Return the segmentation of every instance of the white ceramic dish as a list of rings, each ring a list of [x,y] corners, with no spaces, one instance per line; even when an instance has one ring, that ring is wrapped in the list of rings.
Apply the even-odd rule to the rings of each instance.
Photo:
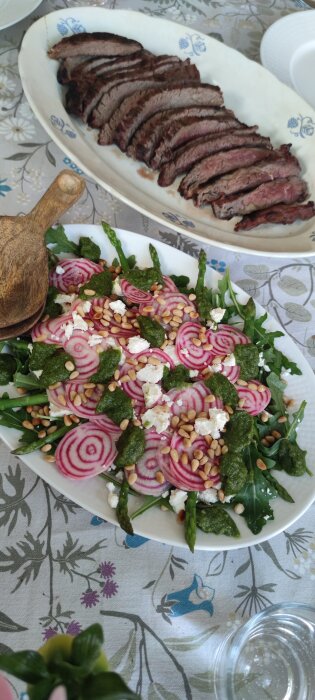
[[[258,536],[254,536],[247,527],[243,518],[234,515],[241,534],[240,538],[235,539],[224,536],[207,535],[198,530],[196,549],[205,550],[228,550],[253,545],[270,538],[279,533],[296,521],[311,504],[315,496],[315,477],[306,476],[295,478],[277,471],[277,479],[289,490],[295,501],[293,505],[278,498],[271,503],[275,514],[275,521],[269,521]],[[98,477],[79,483],[66,478],[53,465],[45,461],[40,452],[23,457],[24,463],[56,489],[89,511],[111,522],[116,524],[115,513],[107,504],[107,491],[104,480]],[[277,343],[278,347],[297,363],[303,373],[300,377],[290,377],[287,394],[296,399],[297,407],[304,399],[308,402],[304,419],[299,432],[299,445],[308,451],[308,465],[310,469],[314,468],[315,450],[313,436],[314,429],[313,418],[315,411],[315,379],[311,369],[303,356],[289,337],[285,336]],[[198,268],[197,261],[186,254],[157,241],[128,231],[116,230],[127,253],[136,255],[139,266],[147,266],[151,264],[148,248],[150,241],[155,245],[159,254],[163,271],[167,274],[182,274],[183,269],[191,278],[192,283],[196,282]],[[133,522],[135,530],[140,535],[159,541],[178,546],[185,546],[183,527],[177,523],[175,514],[155,508],[148,511]],[[115,255],[115,251],[105,238],[102,226],[69,225],[65,227],[67,235],[76,242],[81,235],[89,236],[99,245],[105,258],[111,260]],[[0,436],[13,450],[17,445],[19,435],[17,431],[0,426]],[[215,286],[221,275],[208,267],[206,282]],[[130,503],[131,511],[140,505],[142,498],[131,498]],[[279,330],[280,326],[269,316],[268,327],[272,330]],[[241,289],[236,288],[242,303],[249,298]],[[258,315],[264,310],[257,304]]]
[[[0,30],[4,29],[15,24],[20,21],[26,17],[32,12],[41,4],[42,0],[0,0]]]
[[[238,118],[248,124],[257,124],[261,133],[270,136],[274,145],[293,142],[293,149],[302,164],[303,175],[308,183],[311,198],[315,199],[315,135],[309,132],[307,136],[295,135],[297,130],[291,127],[301,118],[306,119],[315,127],[315,112],[295,93],[284,86],[265,69],[217,41],[178,24],[133,12],[89,7],[61,10],[48,14],[30,27],[24,38],[19,59],[19,68],[25,94],[37,117],[51,137],[70,158],[102,186],[126,203],[161,223],[205,242],[230,249],[274,256],[302,256],[315,254],[315,220],[289,226],[265,226],[249,232],[234,233],[234,222],[224,222],[214,218],[209,207],[198,209],[178,195],[176,183],[167,189],[156,185],[156,175],[120,152],[116,146],[104,147],[98,146],[96,132],[67,114],[63,105],[63,90],[56,80],[58,63],[47,57],[47,50],[64,36],[85,31],[104,30],[137,39],[148,49],[156,53],[178,54],[183,60],[189,56],[197,65],[204,80],[217,83],[222,87],[227,107],[234,109]]]
[[[261,45],[261,60],[263,65],[287,85],[293,88],[315,109],[315,83],[314,78],[315,56],[315,10],[309,10],[288,15],[282,18],[270,26],[263,37]]]

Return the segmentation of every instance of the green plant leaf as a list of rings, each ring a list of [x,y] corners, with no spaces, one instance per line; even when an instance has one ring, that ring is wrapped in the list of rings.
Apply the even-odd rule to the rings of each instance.
[[[65,233],[64,227],[61,225],[57,225],[59,226],[49,228],[45,234],[45,239],[46,245],[50,244],[54,244],[52,249],[54,253],[67,252],[77,255],[79,254],[79,246],[73,242],[69,241]]]
[[[17,652],[10,654],[6,654],[0,657],[0,669],[28,683],[35,683],[43,679],[47,679],[49,674],[42,656],[37,652],[29,650]]]
[[[89,676],[86,680],[81,691],[82,700],[141,700],[140,696],[131,691],[118,674],[114,672],[104,672],[94,676]]]
[[[71,653],[70,663],[90,669],[99,656],[104,640],[103,630],[100,624],[95,623],[77,635],[73,641]]]

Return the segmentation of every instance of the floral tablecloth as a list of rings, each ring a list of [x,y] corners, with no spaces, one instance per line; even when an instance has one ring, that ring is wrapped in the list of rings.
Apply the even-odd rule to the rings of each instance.
[[[204,699],[213,697],[213,659],[220,640],[249,616],[272,603],[288,600],[314,602],[315,554],[314,505],[292,528],[268,542],[231,552],[195,553],[150,541],[138,536],[132,537],[82,509],[54,490],[11,455],[5,445],[0,443],[0,652],[22,648],[37,648],[42,641],[61,631],[75,633],[94,620],[103,623],[108,653],[112,667],[122,673],[128,683],[148,700]],[[13,214],[29,211],[60,169],[66,166],[76,169],[75,165],[57,148],[34,118],[21,89],[17,63],[18,50],[25,30],[38,17],[53,10],[85,4],[114,8],[137,9],[152,16],[164,16],[209,34],[258,60],[261,37],[268,26],[281,16],[306,7],[301,0],[229,0],[109,0],[80,3],[73,0],[45,0],[33,15],[0,34],[0,213]],[[207,251],[209,265],[222,272],[229,265],[232,279],[271,312],[294,339],[313,367],[315,362],[314,308],[314,259],[273,259],[229,252],[214,248]],[[81,203],[64,217],[63,221],[97,223],[103,218],[113,225],[150,235],[196,256],[199,248],[197,243],[149,220],[111,196],[88,177],[86,195]],[[16,682],[16,696],[22,687]]]

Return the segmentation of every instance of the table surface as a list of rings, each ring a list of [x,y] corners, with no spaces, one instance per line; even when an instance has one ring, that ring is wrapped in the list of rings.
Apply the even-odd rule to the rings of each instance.
[[[165,700],[213,698],[213,658],[219,642],[249,616],[273,603],[292,600],[314,603],[315,553],[314,506],[292,527],[270,541],[251,547],[229,552],[191,552],[136,537],[132,538],[119,529],[97,518],[58,493],[30,471],[0,443],[0,652],[10,649],[38,648],[42,641],[59,632],[77,633],[80,629],[95,621],[103,622],[107,651],[112,665],[145,700]],[[162,16],[211,35],[258,61],[261,38],[268,26],[283,15],[305,8],[303,1],[267,0],[131,0],[80,2],[61,0],[44,0],[37,10],[25,20],[0,33],[0,214],[15,214],[29,211],[58,172],[65,167],[77,168],[48,137],[33,115],[23,94],[18,72],[17,56],[22,37],[28,26],[40,16],[56,9],[86,5],[139,10],[153,16]],[[295,340],[311,365],[315,368],[314,301],[310,294],[315,259],[273,259],[207,248],[208,263],[221,272],[229,265],[232,279],[271,312]],[[149,235],[194,255],[198,254],[198,243],[148,219],[108,194],[88,177],[86,196],[82,204],[64,216],[63,222],[99,223],[103,218],[112,225]],[[15,683],[16,697],[21,691],[21,685]]]

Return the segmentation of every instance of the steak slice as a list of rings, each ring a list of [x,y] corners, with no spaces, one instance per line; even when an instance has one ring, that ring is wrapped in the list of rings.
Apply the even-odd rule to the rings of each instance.
[[[99,136],[99,143],[103,145],[114,141],[122,150],[126,149],[134,133],[144,121],[157,112],[165,109],[202,105],[222,106],[223,100],[220,88],[211,85],[186,82],[185,86],[181,83],[154,89],[140,91],[123,100],[120,106],[113,114],[108,124],[104,125]]]
[[[234,113],[221,107],[205,106],[198,106],[194,107],[187,107],[175,109],[167,109],[156,113],[144,122],[135,133],[126,151],[129,156],[142,161],[149,163],[153,156],[156,145],[162,137],[165,131],[174,120],[185,119],[188,117],[197,117],[201,118],[208,117],[230,116],[234,117]]]
[[[71,80],[78,81],[84,79],[88,79],[107,72],[125,70],[133,68],[151,54],[145,50],[132,55],[113,57],[109,56],[85,57],[87,56],[70,57],[62,60],[57,73],[58,82],[62,84],[68,84]]]
[[[177,149],[172,155],[172,159],[162,166],[158,179],[158,184],[163,187],[167,186],[172,184],[178,175],[187,172],[199,161],[203,158],[219,151],[229,150],[234,147],[247,146],[264,146],[271,149],[272,147],[269,137],[264,137],[254,132],[258,128],[254,126],[225,132],[222,134],[210,137],[203,137],[188,143],[183,147]]]
[[[189,58],[185,61],[172,61],[173,57],[160,57],[155,61],[146,70],[146,65],[136,68],[133,74],[127,72],[123,78],[117,76],[116,81],[106,85],[105,88],[100,87],[99,92],[100,96],[97,101],[93,100],[93,114],[88,103],[88,95],[86,100],[87,108],[91,114],[90,123],[94,128],[99,128],[109,120],[113,113],[119,106],[124,98],[139,90],[155,86],[155,83],[161,81],[175,82],[189,80],[199,82],[199,72],[196,66],[190,63]]]
[[[272,151],[267,147],[242,147],[231,149],[227,151],[218,152],[203,159],[197,163],[181,181],[178,190],[185,199],[189,199],[196,196],[200,187],[205,183],[214,178],[242,167],[246,167],[269,157]]]
[[[284,179],[271,181],[263,184],[245,194],[224,196],[214,201],[212,205],[215,216],[221,219],[230,219],[235,216],[242,216],[258,210],[265,209],[277,204],[290,204],[303,201],[307,195],[307,187],[305,182],[299,177],[294,176]]]
[[[241,168],[231,173],[219,178],[199,189],[194,201],[197,206],[202,206],[210,203],[221,196],[233,194],[252,189],[265,182],[291,177],[300,173],[300,166],[296,158],[292,156],[281,158],[277,154],[273,160],[273,156],[278,152],[273,152],[266,161],[261,161],[257,164],[245,168]]]
[[[110,33],[102,32],[96,32],[92,33],[82,32],[62,39],[56,44],[51,47],[48,52],[48,56],[53,59],[57,59],[78,56],[116,56],[133,54],[143,49],[142,45],[138,42],[134,40]]]
[[[230,129],[237,129],[245,126],[235,116],[227,117],[218,116],[217,118],[213,117],[204,118],[196,117],[191,117],[174,122],[165,130],[163,135],[155,149],[153,156],[150,160],[149,164],[153,169],[157,170],[165,163],[172,159],[173,152],[176,148],[201,137],[226,131]]]
[[[236,225],[234,229],[236,231],[247,231],[264,224],[280,224],[284,225],[291,224],[298,220],[304,221],[310,219],[315,216],[315,209],[314,202],[310,201],[305,204],[279,204],[263,210],[259,210],[250,214],[244,216]]]

